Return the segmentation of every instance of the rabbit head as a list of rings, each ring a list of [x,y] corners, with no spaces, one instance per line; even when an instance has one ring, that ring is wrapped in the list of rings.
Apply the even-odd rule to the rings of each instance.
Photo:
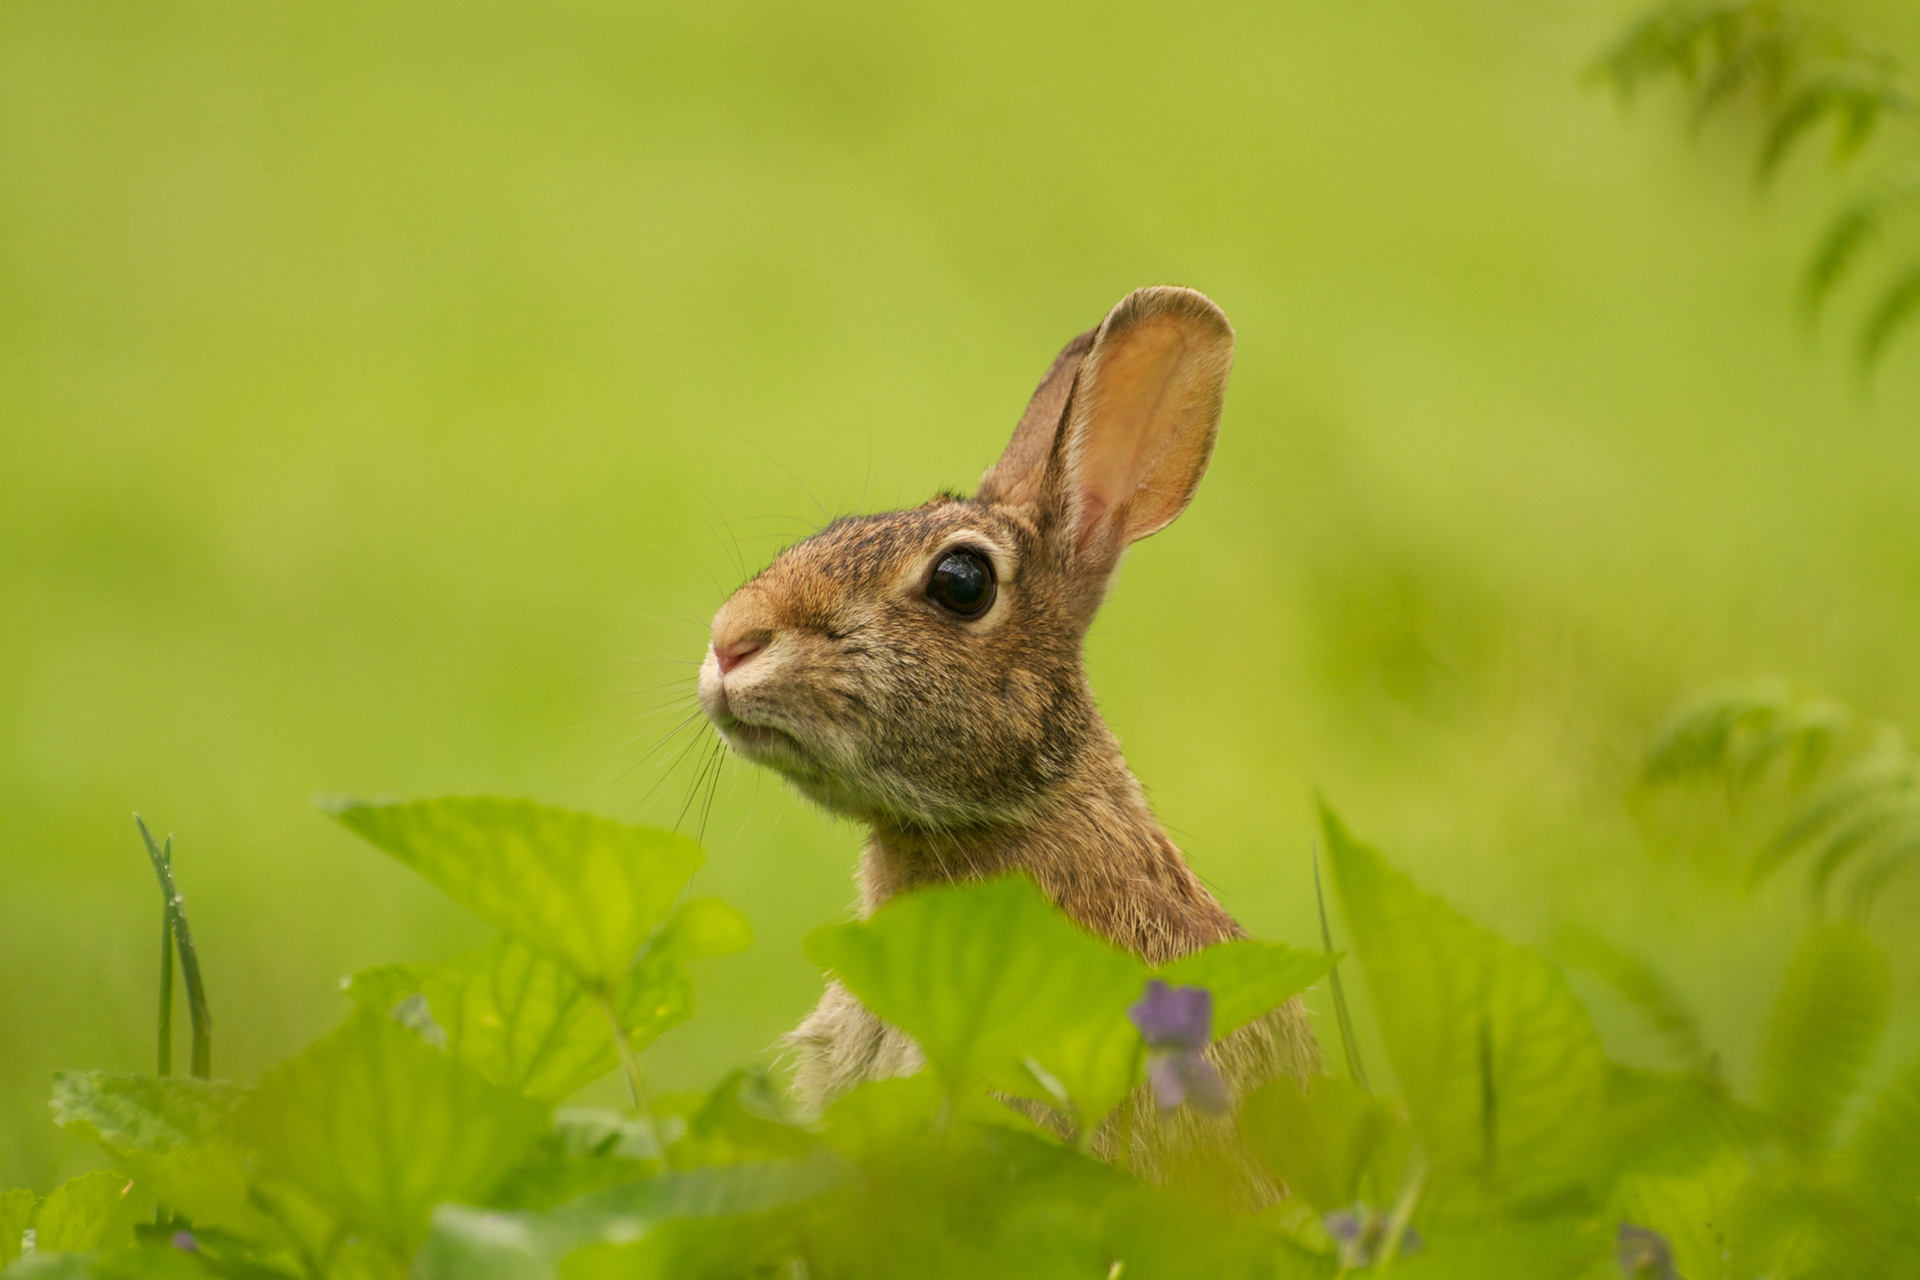
[[[851,817],[901,828],[945,831],[1022,821],[1032,816],[1107,738],[1083,675],[1081,641],[1128,545],[1166,526],[1186,507],[1211,457],[1232,356],[1233,331],[1218,307],[1189,288],[1156,287],[1130,293],[1096,329],[1069,342],[1042,380],[1005,451],[970,500],[945,494],[916,509],[841,519],[783,553],[720,608],[698,682],[702,707],[733,751],[779,772],[817,803]]]

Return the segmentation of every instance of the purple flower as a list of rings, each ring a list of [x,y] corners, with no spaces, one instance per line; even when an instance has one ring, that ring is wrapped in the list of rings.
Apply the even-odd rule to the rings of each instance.
[[[1145,1040],[1148,1049],[1147,1076],[1157,1102],[1164,1111],[1186,1103],[1211,1115],[1225,1115],[1231,1106],[1230,1095],[1215,1066],[1201,1054],[1211,1040],[1212,994],[1203,987],[1172,987],[1157,979],[1149,981],[1141,999],[1129,1008],[1128,1015]]]
[[[174,1232],[170,1239],[171,1246],[176,1250],[189,1253],[197,1253],[199,1249],[198,1243],[192,1232],[188,1230],[182,1230]]]
[[[1324,1215],[1323,1222],[1328,1234],[1337,1242],[1343,1267],[1371,1267],[1384,1246],[1392,1228],[1391,1216],[1360,1202],[1347,1209],[1331,1211]],[[1424,1240],[1410,1224],[1402,1229],[1397,1252],[1402,1256],[1414,1253],[1424,1247]]]
[[[1677,1280],[1678,1275],[1667,1239],[1655,1230],[1623,1222],[1618,1227],[1616,1239],[1617,1256],[1621,1272],[1635,1280]]]

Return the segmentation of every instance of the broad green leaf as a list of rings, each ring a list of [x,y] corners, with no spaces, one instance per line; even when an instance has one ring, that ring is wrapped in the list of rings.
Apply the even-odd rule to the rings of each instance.
[[[122,1243],[121,1237],[130,1238],[130,1219],[126,1213],[126,1193],[131,1186],[126,1174],[104,1170],[81,1175],[55,1189],[39,1203],[34,1220],[37,1250],[49,1253],[72,1253],[89,1252],[110,1244]]]
[[[1026,877],[1010,877],[986,882],[915,891],[892,900],[866,921],[829,927],[811,934],[805,947],[810,958],[839,977],[876,1014],[915,1037],[953,1096],[1019,1066],[1024,1056],[1036,1056],[1072,1090],[1084,1082],[1071,1077],[1077,1064],[1051,1061],[1045,1050],[1078,1028],[1108,1023],[1141,989],[1147,971],[1139,960],[1086,933],[1057,912]]]
[[[225,1126],[246,1090],[232,1084],[181,1077],[119,1076],[97,1072],[57,1072],[50,1106],[55,1124],[95,1141],[112,1154],[121,1155],[131,1151],[164,1151],[209,1139]]]
[[[1889,985],[1885,962],[1876,945],[1851,923],[1833,923],[1815,930],[1801,943],[1791,961],[1772,1010],[1761,1060],[1760,1103],[1781,1125],[1792,1144],[1810,1150],[1825,1146],[1837,1117],[1854,1092],[1877,1043],[1886,1016]]]
[[[32,1225],[36,1206],[39,1198],[31,1189],[17,1189],[0,1194],[0,1267],[4,1267],[20,1254],[25,1231]]]
[[[662,927],[647,946],[646,958],[651,961],[683,962],[745,951],[752,945],[752,929],[743,915],[720,898],[698,898],[685,902]]]
[[[1392,1119],[1379,1101],[1350,1081],[1323,1076],[1312,1081],[1310,1092],[1288,1077],[1270,1081],[1247,1097],[1241,1113],[1241,1127],[1250,1146],[1283,1181],[1289,1190],[1323,1212],[1344,1208],[1361,1199],[1361,1179],[1376,1156],[1382,1154],[1392,1127]],[[1398,1188],[1388,1183],[1371,1199],[1385,1202]]]
[[[1324,976],[1341,957],[1296,949],[1282,944],[1240,939],[1212,946],[1161,967],[1155,975],[1170,985],[1206,987],[1213,996],[1213,1036],[1220,1039],[1247,1023],[1271,1011]]]
[[[1590,1181],[1589,1159],[1601,1139],[1609,1069],[1598,1036],[1564,978],[1545,958],[1470,922],[1388,866],[1379,854],[1354,840],[1324,806],[1322,819],[1334,875],[1374,1000],[1382,1036],[1441,1192],[1449,1178],[1466,1173],[1478,1187],[1515,1199],[1546,1195]]]
[[[1658,1231],[1669,1241],[1680,1274],[1690,1280],[1732,1280],[1726,1233],[1738,1192],[1750,1173],[1746,1158],[1739,1151],[1726,1151],[1706,1165],[1686,1175],[1630,1177],[1623,1182],[1613,1208],[1620,1219]]]
[[[540,1106],[495,1085],[385,1017],[363,1009],[319,1044],[268,1074],[242,1108],[238,1127],[270,1173],[301,1189],[355,1229],[402,1253],[423,1240],[432,1208],[443,1201],[478,1199],[493,1187],[548,1126]]]
[[[409,996],[425,996],[433,1027],[413,1026],[430,1040],[494,1082],[552,1103],[614,1069],[617,1064],[609,1024],[596,998],[561,965],[512,938],[502,938],[487,947],[437,966],[382,967],[353,977],[348,995],[377,1012],[396,1014]],[[651,957],[618,979],[613,1003],[636,1051],[691,1014],[691,989],[677,963]]]
[[[567,966],[587,986],[608,990],[627,969],[703,859],[698,845],[682,836],[521,801],[481,797],[448,798],[392,806],[343,801],[327,806],[341,823],[416,870],[489,923]]]
[[[200,1224],[218,1226],[256,1240],[277,1240],[280,1230],[250,1200],[246,1155],[231,1134],[231,1122],[246,1091],[238,1086],[183,1077],[118,1076],[97,1072],[57,1072],[51,1105],[55,1123],[97,1142],[130,1174],[161,1201]]]
[[[833,1189],[845,1178],[844,1164],[824,1151],[806,1160],[734,1165],[691,1170],[604,1188],[545,1213],[488,1211],[447,1204],[434,1213],[431,1235],[413,1264],[411,1280],[550,1280],[565,1256],[588,1244],[632,1242],[668,1220],[744,1215],[807,1200]]]

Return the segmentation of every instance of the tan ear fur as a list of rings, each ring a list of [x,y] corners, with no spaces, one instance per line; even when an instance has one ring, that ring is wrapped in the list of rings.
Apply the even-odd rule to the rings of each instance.
[[[1223,313],[1203,295],[1189,288],[1157,287],[1134,291],[1111,311],[1082,362],[1063,431],[1060,454],[1062,487],[1076,552],[1101,560],[1116,557],[1126,545],[1166,527],[1188,505],[1211,458],[1231,366],[1234,334]]]
[[[1055,358],[1033,394],[1011,440],[1000,459],[985,474],[975,499],[979,502],[1029,507],[1039,500],[1058,431],[1069,404],[1077,374],[1098,330],[1089,330],[1073,338]]]

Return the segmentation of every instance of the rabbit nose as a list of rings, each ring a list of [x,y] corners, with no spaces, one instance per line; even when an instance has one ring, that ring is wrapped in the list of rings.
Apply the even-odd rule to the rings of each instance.
[[[714,651],[721,675],[726,675],[764,649],[770,638],[762,633],[741,638],[724,645],[716,645]]]

